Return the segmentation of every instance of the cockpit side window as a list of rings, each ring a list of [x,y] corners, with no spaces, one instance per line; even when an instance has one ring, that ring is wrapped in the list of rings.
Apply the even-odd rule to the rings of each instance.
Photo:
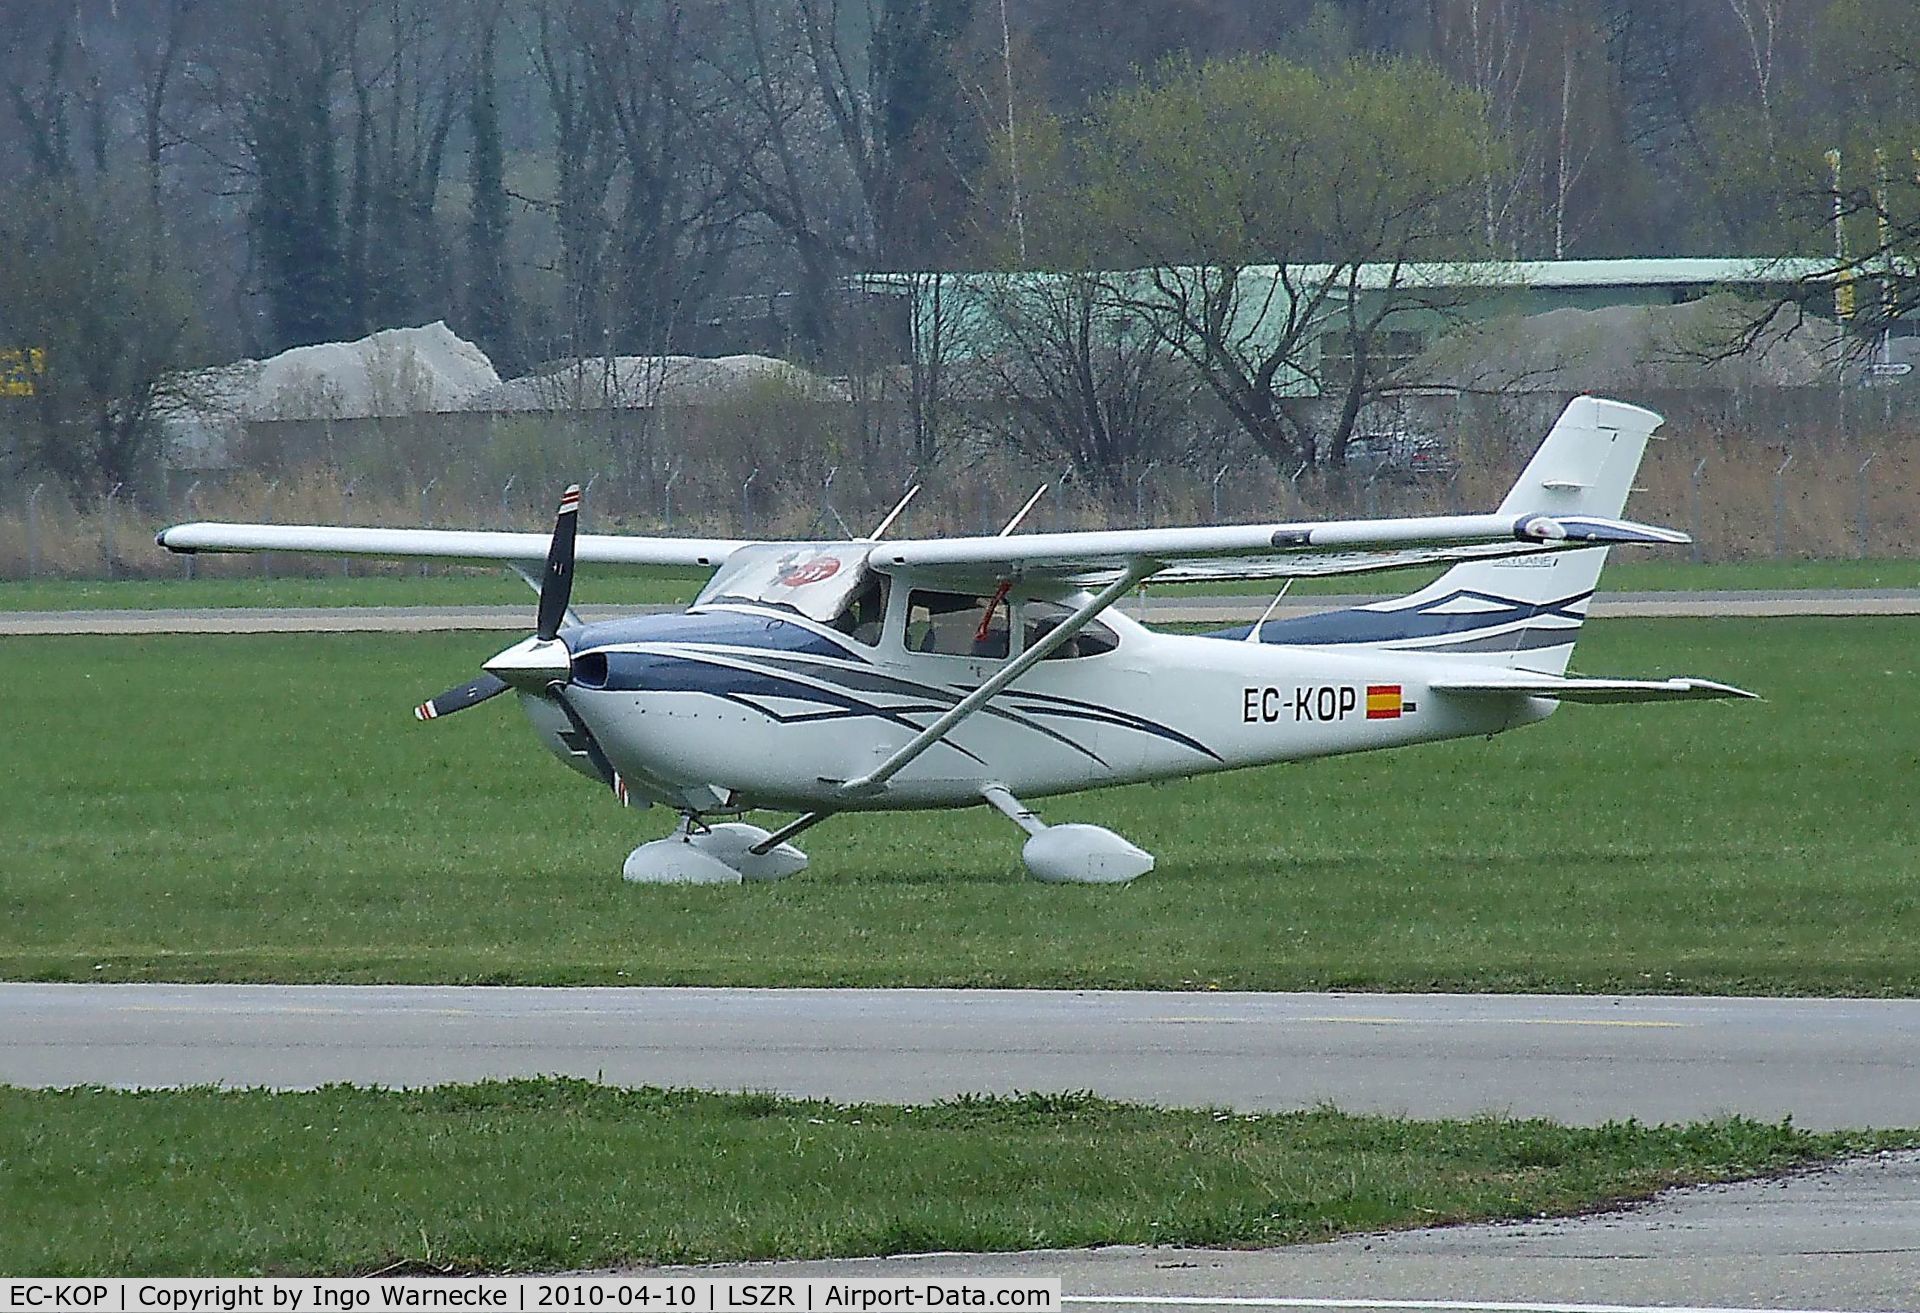
[[[1096,620],[1089,622],[1045,659],[1052,660],[1095,656],[1116,650],[1119,640],[1115,631]],[[1054,602],[1027,600],[1021,604],[1024,649],[1030,648],[1072,615],[1072,608]]]
[[[1007,604],[1000,597],[915,590],[909,594],[904,646],[911,652],[999,659],[1008,656],[1010,630]]]

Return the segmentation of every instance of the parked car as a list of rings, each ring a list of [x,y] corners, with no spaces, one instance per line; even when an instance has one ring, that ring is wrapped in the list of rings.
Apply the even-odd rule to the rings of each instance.
[[[1429,433],[1397,428],[1353,434],[1346,452],[1348,469],[1356,477],[1371,481],[1406,483],[1442,482],[1451,478],[1458,468],[1457,458],[1442,438]]]

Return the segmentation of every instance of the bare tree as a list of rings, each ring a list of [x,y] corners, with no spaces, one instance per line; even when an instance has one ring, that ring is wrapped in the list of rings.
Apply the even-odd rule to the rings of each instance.
[[[543,0],[537,12],[540,60],[556,131],[557,196],[573,349],[578,354],[667,350],[683,334],[713,290],[736,246],[743,209],[738,186],[739,162],[714,151],[707,124],[727,110],[724,87],[705,75],[696,49],[710,34],[695,29],[682,6],[671,3],[636,5],[617,0]]]
[[[1406,351],[1389,334],[1433,297],[1414,288],[1406,270],[1415,260],[1454,249],[1471,230],[1484,159],[1476,145],[1484,123],[1479,102],[1430,69],[1355,63],[1330,74],[1274,61],[1246,60],[1175,71],[1157,85],[1115,99],[1095,121],[1083,146],[1088,182],[1061,219],[1139,256],[1144,269],[1107,276],[1109,293],[1146,318],[1169,349],[1190,364],[1257,448],[1281,463],[1342,467],[1357,418],[1371,396],[1402,385]],[[1321,395],[1339,398],[1337,422],[1326,433],[1301,400]]]
[[[865,246],[873,261],[897,267],[932,263],[952,245],[956,231],[956,201],[969,193],[971,168],[939,147],[935,139],[954,130],[962,116],[950,61],[952,50],[970,24],[976,0],[861,0],[858,12],[845,0],[794,0],[815,82],[859,186],[869,226]],[[848,32],[859,33],[865,48],[849,50]]]
[[[1081,481],[1117,499],[1150,464],[1177,455],[1177,437],[1192,394],[1193,383],[1137,309],[1114,297],[1104,280],[1088,274],[1047,277],[1012,274],[989,277],[980,283],[988,319],[982,338],[986,350],[970,365],[967,391],[985,424],[1043,463],[1065,460]]]
[[[727,150],[739,164],[738,182],[746,203],[779,234],[798,268],[791,333],[804,353],[821,358],[837,346],[838,279],[863,262],[868,250],[860,235],[867,226],[858,215],[858,182],[824,101],[802,8],[789,0],[741,0],[732,7],[735,39],[712,51],[715,74],[733,88],[733,114],[715,116],[715,129],[731,134]]]
[[[138,84],[142,149],[147,185],[148,221],[157,235],[165,225],[165,153],[178,143],[169,127],[168,113],[181,65],[194,36],[193,22],[202,0],[162,0],[158,29],[152,41],[139,43],[133,57]]]
[[[24,359],[31,361],[28,457],[86,500],[117,486],[154,493],[164,444],[161,413],[183,384],[181,366],[195,361],[200,321],[188,290],[162,255],[149,249],[152,236],[132,189],[90,188],[68,179],[0,191],[0,251],[34,253],[31,259],[0,259],[0,341],[24,344]]]
[[[601,102],[591,93],[593,75],[585,44],[575,28],[576,7],[572,0],[539,0],[535,10],[537,38],[535,53],[553,123],[555,190],[552,202],[560,238],[560,271],[565,305],[563,331],[571,354],[602,354],[609,349],[604,311],[603,270],[609,226],[604,207],[617,162],[616,145]]]
[[[347,201],[344,292],[357,333],[412,323],[444,311],[450,300],[448,245],[436,214],[449,141],[466,97],[471,68],[465,38],[444,7],[427,0],[361,0],[346,29],[346,71],[351,90],[352,153]]]
[[[1727,0],[1727,4],[1743,35],[1753,75],[1755,97],[1759,106],[1768,156],[1772,158],[1776,150],[1775,108],[1773,87],[1777,53],[1783,16],[1789,0]]]
[[[1477,94],[1485,120],[1479,138],[1482,235],[1487,253],[1513,248],[1514,208],[1538,160],[1526,159],[1519,168],[1509,168],[1499,143],[1515,140],[1533,48],[1527,18],[1530,8],[1517,0],[1457,0],[1451,5],[1436,5],[1436,43],[1444,60],[1461,73],[1463,82]]]
[[[7,101],[29,173],[46,178],[65,178],[90,162],[97,173],[107,170],[108,112],[100,76],[83,35],[81,8],[71,5],[29,6],[8,15],[10,30],[6,54],[0,57]],[[85,135],[77,144],[76,130]]]

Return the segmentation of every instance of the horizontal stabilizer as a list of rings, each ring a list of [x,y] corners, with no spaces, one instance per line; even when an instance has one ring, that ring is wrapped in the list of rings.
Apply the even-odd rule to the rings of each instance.
[[[1579,703],[1610,704],[1665,701],[1756,698],[1756,694],[1719,682],[1693,678],[1674,678],[1663,680],[1634,680],[1543,677],[1505,676],[1490,671],[1485,678],[1440,680],[1429,685],[1436,694],[1479,696],[1532,696]]]

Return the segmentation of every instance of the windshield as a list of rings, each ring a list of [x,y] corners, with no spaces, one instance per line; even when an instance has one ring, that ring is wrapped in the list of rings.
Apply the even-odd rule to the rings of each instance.
[[[837,619],[870,576],[865,564],[867,544],[828,543],[824,544],[761,544],[741,548],[731,555],[699,595],[694,604],[739,603],[778,607],[824,623]]]

